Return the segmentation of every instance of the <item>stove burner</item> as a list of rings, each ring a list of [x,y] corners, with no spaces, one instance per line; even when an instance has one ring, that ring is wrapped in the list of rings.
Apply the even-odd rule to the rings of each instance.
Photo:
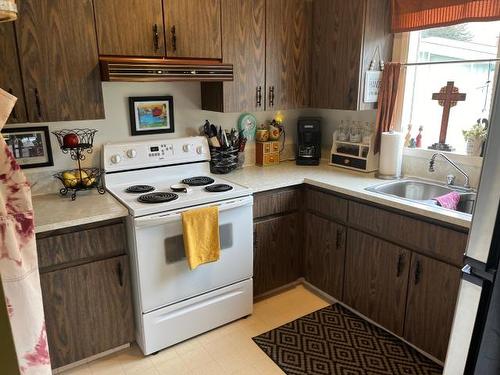
[[[211,184],[215,182],[212,178],[204,176],[196,176],[198,177],[187,178],[183,180],[181,182],[190,186],[202,186]]]
[[[165,192],[155,192],[153,193],[141,195],[138,199],[139,202],[146,203],[162,203],[172,201],[178,198],[178,195],[173,193]]]
[[[153,191],[155,189],[153,186],[145,185],[135,185],[128,187],[125,191],[128,193],[145,193]]]
[[[209,192],[223,192],[228,191],[233,189],[233,187],[229,185],[225,184],[215,184],[213,185],[212,185],[205,187],[205,190]]]

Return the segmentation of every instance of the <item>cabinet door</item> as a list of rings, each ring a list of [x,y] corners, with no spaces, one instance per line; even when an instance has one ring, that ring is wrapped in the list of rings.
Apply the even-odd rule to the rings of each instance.
[[[70,120],[99,119],[104,118],[104,112],[95,33],[93,8],[91,0],[23,0],[18,2],[19,17],[16,23],[17,36],[29,122],[65,121]]]
[[[13,23],[0,23],[0,87],[17,97],[17,102],[8,120],[8,123],[23,123],[27,122],[26,106],[25,105],[21,74],[19,63]]]
[[[165,39],[163,21],[162,0],[94,0],[94,4],[97,35],[100,55],[137,56],[144,56],[148,57],[161,56],[165,56]]]
[[[304,268],[306,280],[321,290],[327,293],[338,300],[342,300],[344,273],[345,251],[346,227],[312,214],[306,214],[305,219],[306,234]]]
[[[224,62],[233,64],[234,72],[234,81],[223,83],[224,112],[236,112],[264,110],[265,102],[265,0],[222,0],[222,49]]]
[[[41,275],[41,283],[50,353],[53,367],[57,368],[133,341],[134,335],[128,260],[127,255],[47,273]]]
[[[221,59],[221,17],[220,0],[163,0],[166,32],[167,56],[172,57],[197,58],[208,58]],[[240,19],[240,22],[246,22],[246,20]]]
[[[254,295],[257,296],[295,281],[300,277],[301,265],[299,251],[301,238],[300,229],[300,218],[296,213],[257,222],[254,226]]]
[[[353,110],[357,109],[358,90],[359,84],[361,51],[362,47],[364,17],[364,0],[314,0],[312,56],[313,54],[312,79],[311,101],[314,107]]]
[[[347,241],[344,298],[344,302],[366,316],[400,336],[403,334],[403,329],[410,259],[411,252],[399,247],[349,228]]]
[[[266,5],[266,62],[267,110],[305,107],[309,105],[310,89],[310,75],[312,23],[312,0],[267,0]]]
[[[412,259],[407,304],[404,338],[418,347],[444,362],[448,345],[461,275],[460,269],[418,254],[413,254]]]

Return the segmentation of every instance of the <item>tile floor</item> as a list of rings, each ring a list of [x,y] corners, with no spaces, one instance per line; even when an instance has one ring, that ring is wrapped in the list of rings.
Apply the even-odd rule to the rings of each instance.
[[[259,302],[254,305],[254,313],[249,317],[224,326],[164,350],[154,356],[144,357],[136,345],[129,349],[61,373],[68,375],[172,375],[198,374],[203,375],[249,374],[270,375],[283,373],[253,342],[251,338],[321,308],[326,307],[328,303],[302,286],[298,286],[285,292]]]

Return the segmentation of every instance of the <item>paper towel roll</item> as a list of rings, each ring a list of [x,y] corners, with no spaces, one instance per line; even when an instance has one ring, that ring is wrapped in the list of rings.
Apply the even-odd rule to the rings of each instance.
[[[379,168],[379,174],[385,176],[400,177],[401,173],[403,150],[403,146],[404,138],[402,133],[398,132],[382,132],[381,145]]]

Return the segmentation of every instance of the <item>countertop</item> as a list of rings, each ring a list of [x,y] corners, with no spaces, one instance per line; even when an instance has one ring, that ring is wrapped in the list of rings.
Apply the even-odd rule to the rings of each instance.
[[[115,199],[111,194],[107,193],[101,195],[94,191],[80,192],[75,201],[72,201],[69,196],[63,197],[58,194],[37,195],[32,198],[35,218],[35,232],[40,233],[68,227],[113,219],[123,217],[128,215],[128,210]]]
[[[254,166],[241,169],[223,176],[226,180],[251,188],[255,193],[304,183],[365,200],[375,203],[392,207],[404,211],[455,225],[464,228],[470,228],[471,215],[449,210],[445,210],[409,201],[395,197],[387,196],[365,190],[366,187],[383,183],[385,181],[375,178],[374,173],[362,173],[331,166],[325,163],[318,166],[298,166],[293,162],[283,162],[278,165],[265,167]]]
[[[397,209],[469,229],[472,216],[460,212],[445,210],[367,191],[364,188],[385,182],[376,178],[373,173],[363,173],[330,166],[325,163],[318,166],[298,166],[293,162],[283,162],[276,166],[265,167],[253,166],[244,168],[223,176],[227,180],[250,188],[256,193],[305,183],[378,204],[389,206]],[[35,232],[40,233],[80,225],[123,217],[128,215],[127,209],[122,205],[109,193],[101,195],[96,191],[79,193],[75,201],[57,194],[38,195],[33,197],[33,203],[35,215]]]

